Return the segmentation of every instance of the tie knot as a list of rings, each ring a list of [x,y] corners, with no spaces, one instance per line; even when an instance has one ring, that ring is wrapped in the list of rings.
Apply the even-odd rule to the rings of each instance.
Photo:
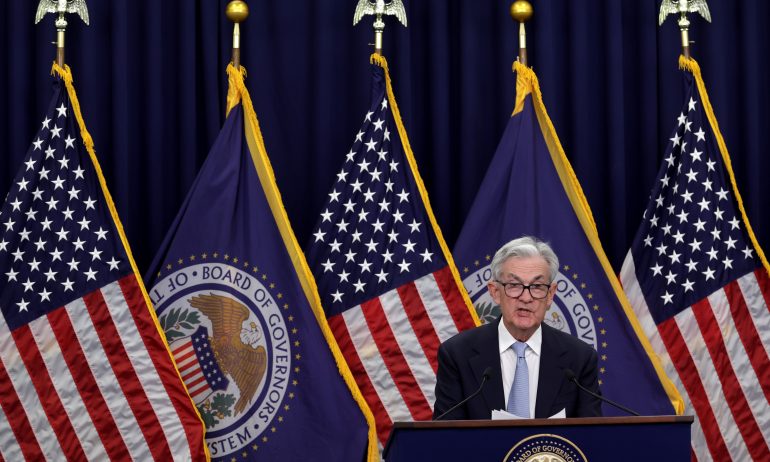
[[[512,346],[512,347],[518,358],[524,358],[524,354],[527,347],[526,343],[519,342],[515,342]]]

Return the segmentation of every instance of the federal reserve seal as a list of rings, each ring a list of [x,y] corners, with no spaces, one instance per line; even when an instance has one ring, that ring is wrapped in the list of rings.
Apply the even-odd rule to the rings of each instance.
[[[524,439],[518,442],[506,455],[502,462],[587,462],[587,459],[583,452],[572,442],[560,436],[551,434],[538,434]]]
[[[546,313],[544,322],[550,326],[577,337],[597,349],[598,345],[597,330],[589,303],[586,299],[593,296],[589,293],[583,296],[581,289],[585,289],[585,284],[580,284],[576,273],[569,273],[570,267],[565,265],[555,280],[557,285],[556,294],[551,305]],[[463,283],[467,290],[481,320],[485,323],[493,321],[500,315],[500,308],[494,303],[487,289],[487,283],[491,278],[491,265],[487,265],[472,272],[464,272],[465,276]]]
[[[255,269],[250,273],[234,265],[232,261],[193,264],[176,269],[157,281],[151,290],[150,295],[181,376],[206,425],[206,439],[212,457],[217,458],[258,448],[257,441],[261,444],[267,442],[269,433],[276,431],[276,421],[281,422],[288,406],[281,406],[291,382],[293,354],[290,334],[283,311],[270,290],[275,284],[264,285]]]

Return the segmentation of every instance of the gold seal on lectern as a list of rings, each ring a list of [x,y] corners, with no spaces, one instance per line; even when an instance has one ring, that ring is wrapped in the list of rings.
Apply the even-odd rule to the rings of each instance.
[[[571,441],[558,435],[550,434],[538,434],[523,439],[514,445],[504,458],[502,462],[588,462],[585,454]]]

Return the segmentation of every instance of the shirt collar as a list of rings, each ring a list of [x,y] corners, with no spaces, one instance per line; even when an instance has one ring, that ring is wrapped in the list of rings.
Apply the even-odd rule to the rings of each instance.
[[[498,330],[499,352],[501,354],[510,348],[517,340],[513,338],[505,326],[502,317],[498,324]],[[532,351],[538,356],[540,355],[542,342],[542,329],[540,325],[529,339],[525,342]]]

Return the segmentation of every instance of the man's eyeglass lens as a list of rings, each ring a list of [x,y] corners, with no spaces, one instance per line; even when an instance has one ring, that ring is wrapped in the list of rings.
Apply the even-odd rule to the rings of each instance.
[[[547,296],[550,285],[548,284],[533,284],[527,285],[519,283],[508,283],[500,281],[496,281],[503,286],[505,294],[509,297],[514,298],[519,298],[523,293],[525,289],[529,290],[531,297],[535,299],[542,299]]]

